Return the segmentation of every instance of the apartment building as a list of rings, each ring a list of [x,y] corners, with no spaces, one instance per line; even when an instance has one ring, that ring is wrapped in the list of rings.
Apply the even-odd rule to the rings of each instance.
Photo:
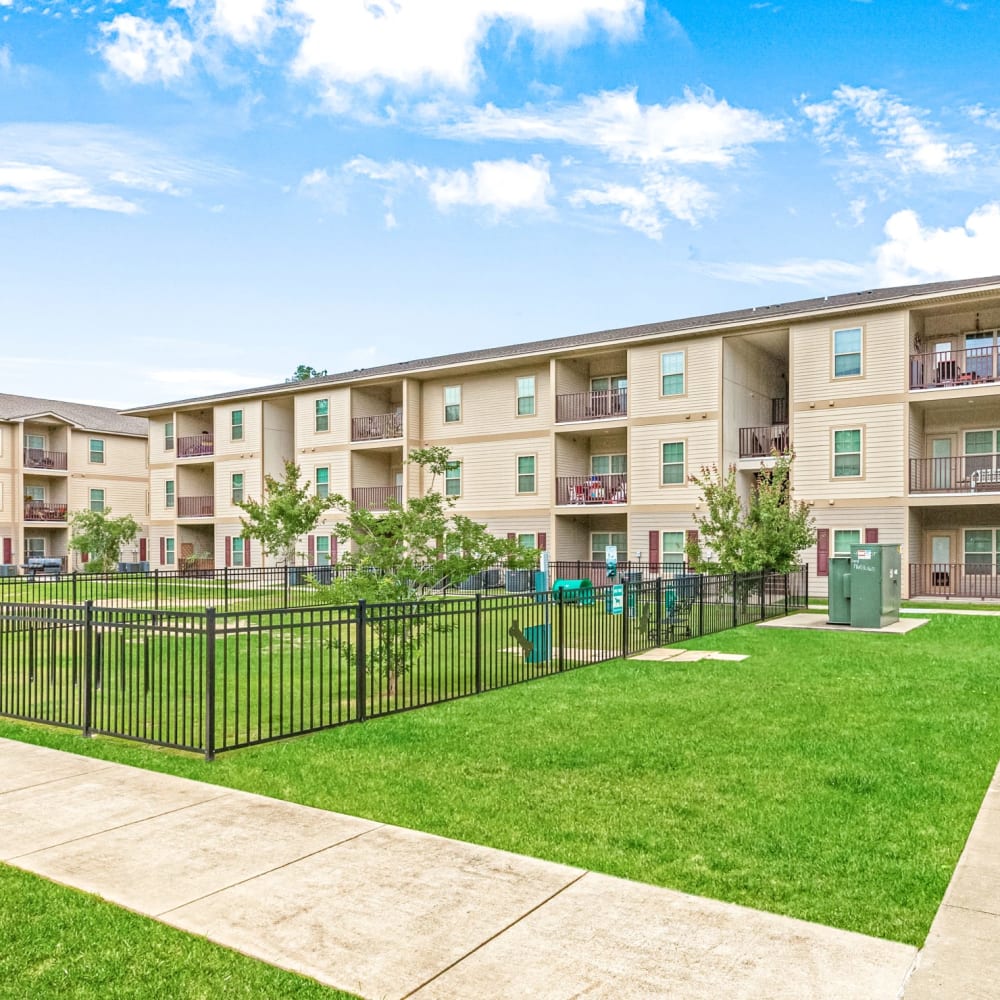
[[[456,498],[456,509],[559,559],[602,560],[607,544],[641,561],[679,561],[701,499],[688,477],[707,466],[736,466],[742,490],[748,494],[774,449],[794,448],[794,495],[811,505],[818,530],[818,544],[808,555],[814,592],[824,593],[828,559],[856,542],[893,542],[902,545],[906,594],[1000,596],[1000,276],[847,294],[431,358],[130,410],[150,420],[151,558],[165,568],[192,557],[214,565],[253,565],[262,559],[256,545],[241,538],[237,499],[260,496],[264,474],[279,475],[285,459],[294,459],[318,493],[341,493],[374,510],[429,488],[421,470],[403,461],[412,447],[439,444],[450,447],[454,463],[440,489]],[[337,561],[333,516],[301,545],[311,562]]]
[[[33,557],[60,557],[65,569],[79,568],[81,555],[69,553],[69,518],[75,511],[111,509],[115,516],[130,514],[143,526],[143,536],[135,542],[135,552],[122,553],[128,562],[146,559],[145,531],[148,482],[146,455],[147,420],[120,414],[113,409],[68,402],[0,393],[0,543],[3,565],[13,567]]]

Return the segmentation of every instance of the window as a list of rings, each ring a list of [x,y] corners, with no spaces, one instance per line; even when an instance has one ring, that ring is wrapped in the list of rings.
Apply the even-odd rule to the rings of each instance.
[[[445,422],[457,422],[461,420],[461,386],[447,386],[444,390],[444,418]]]
[[[627,456],[623,454],[613,454],[609,455],[591,455],[591,475],[625,475],[627,470]]]
[[[25,539],[26,553],[26,558],[37,558],[44,557],[45,553],[45,541],[44,537],[29,537]]]
[[[164,425],[164,450],[173,450],[175,441],[174,434],[174,425],[173,421],[167,421]]]
[[[330,536],[326,535],[322,535],[315,538],[315,553],[316,565],[321,566],[326,566],[331,564],[331,543]]]
[[[833,556],[850,556],[851,546],[855,544],[860,544],[862,539],[862,534],[860,530],[847,529],[849,530],[833,530]]]
[[[685,442],[668,442],[662,444],[662,466],[661,481],[663,485],[679,485],[685,483]]]
[[[175,505],[175,480],[167,480],[165,483],[165,508],[173,508]]]
[[[519,547],[526,549],[532,549],[536,547],[536,535],[533,533],[521,533],[517,535],[517,543]]]
[[[35,486],[27,485],[24,487],[25,499],[32,502],[45,502],[45,490],[44,486]]]
[[[590,381],[590,407],[595,410],[595,415],[627,413],[627,377],[623,375],[593,377]]]
[[[536,404],[535,400],[536,394],[535,381],[535,376],[517,378],[517,415],[534,415],[536,411]]]
[[[168,565],[173,565],[175,562],[175,540],[172,538],[164,538],[164,553],[165,557],[164,562]]]
[[[315,431],[320,432],[324,432],[329,430],[329,398],[315,400]]]
[[[627,534],[623,532],[596,532],[591,534],[591,553],[592,561],[604,564],[606,560],[606,546],[616,546],[619,560],[627,559]]]
[[[627,377],[623,375],[618,376],[609,376],[595,377],[591,379],[591,391],[595,392],[623,390],[627,390]]]
[[[522,494],[531,494],[536,492],[536,456],[517,456],[517,493]]]
[[[445,492],[446,496],[460,496],[462,489],[461,462],[450,462],[446,468],[445,477]]]
[[[834,459],[833,475],[837,478],[854,477],[860,477],[862,473],[861,445],[862,433],[860,429],[834,431],[833,443]]]
[[[833,373],[835,378],[855,376],[861,375],[862,369],[862,328],[842,329],[833,332],[833,351],[834,359]]]
[[[92,488],[89,492],[89,509],[93,512],[103,512],[105,507],[105,490]]]
[[[90,439],[89,446],[89,461],[93,464],[104,464],[105,460],[105,443],[103,439]]]
[[[329,467],[319,467],[315,469],[316,489],[316,496],[320,498],[328,498],[329,494]]]
[[[964,436],[965,444],[965,477],[971,477],[972,473],[985,470],[992,470],[996,461],[995,457],[1000,451],[1000,430],[991,430],[966,431]]]
[[[989,528],[981,529],[967,529],[964,533],[964,552],[965,574],[970,575],[991,575],[997,559],[997,552],[1000,547],[1000,530]]]
[[[684,564],[686,559],[685,547],[686,539],[684,531],[662,531],[660,560],[664,564]]]
[[[244,473],[235,473],[231,475],[231,496],[233,504],[238,504],[243,502],[244,496]]]
[[[30,451],[39,452],[44,452],[45,448],[45,436],[36,434],[25,434],[25,448]]]
[[[661,355],[661,396],[681,395],[685,392],[684,384],[685,356],[683,351],[665,353]]]
[[[241,567],[245,565],[244,548],[244,539],[241,537],[234,537],[231,541],[231,565],[234,567]]]
[[[244,434],[244,411],[241,409],[231,411],[231,440],[236,441],[243,440]]]

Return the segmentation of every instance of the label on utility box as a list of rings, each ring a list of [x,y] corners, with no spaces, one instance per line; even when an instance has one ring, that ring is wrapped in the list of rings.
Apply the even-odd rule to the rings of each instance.
[[[858,560],[870,560],[872,557],[872,550],[866,549],[857,549],[855,557]]]

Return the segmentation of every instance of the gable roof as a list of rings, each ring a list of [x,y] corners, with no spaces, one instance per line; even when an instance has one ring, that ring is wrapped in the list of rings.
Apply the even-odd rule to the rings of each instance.
[[[0,393],[0,420],[26,421],[32,418],[51,415],[59,418],[81,429],[104,433],[141,437],[148,437],[148,421],[143,418],[124,415],[110,408],[72,402]]]

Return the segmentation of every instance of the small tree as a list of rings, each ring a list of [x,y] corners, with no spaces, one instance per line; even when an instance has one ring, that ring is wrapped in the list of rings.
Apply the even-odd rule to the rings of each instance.
[[[91,572],[112,572],[119,559],[121,548],[135,539],[140,529],[138,524],[130,514],[117,518],[111,517],[111,508],[100,511],[85,510],[73,513],[70,518],[71,538],[69,545],[70,550],[89,554],[91,558],[88,564]]]
[[[814,523],[808,505],[793,500],[790,481],[791,466],[794,455],[790,452],[776,455],[772,469],[762,469],[746,505],[738,494],[735,466],[730,466],[724,475],[717,467],[702,468],[700,476],[692,476],[691,481],[701,488],[706,514],[693,516],[699,529],[699,538],[688,543],[686,553],[690,564],[697,572],[788,572],[798,564],[800,553],[815,542]],[[702,549],[702,540],[707,545],[710,555]]]
[[[258,539],[266,555],[274,556],[285,566],[294,564],[296,555],[295,547],[298,538],[313,530],[325,511],[333,505],[333,498],[322,498],[310,493],[310,482],[299,483],[301,471],[294,462],[286,461],[283,479],[265,476],[264,496],[260,502],[249,498],[237,504],[247,516],[241,519],[243,537]]]
[[[327,370],[320,371],[310,366],[304,365],[298,365],[292,377],[286,379],[285,382],[305,381],[312,378],[328,375]]]

